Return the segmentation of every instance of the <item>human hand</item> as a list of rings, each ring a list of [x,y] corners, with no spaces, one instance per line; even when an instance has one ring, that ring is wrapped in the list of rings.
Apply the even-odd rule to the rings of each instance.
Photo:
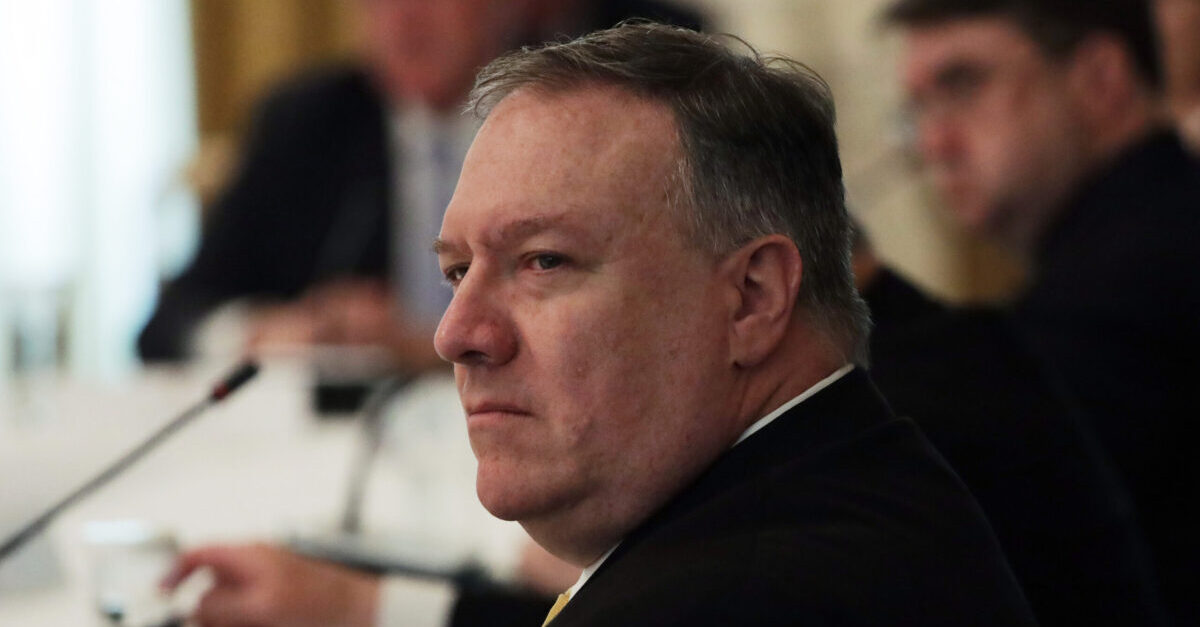
[[[396,304],[394,297],[378,282],[359,280],[347,280],[328,284],[312,290],[305,299],[314,317],[315,341],[324,343],[370,345],[381,346],[388,350],[397,367],[412,372],[418,372],[446,366],[433,348],[433,327],[416,320]]]
[[[200,600],[193,618],[202,627],[371,627],[375,620],[379,591],[379,578],[326,563],[305,558],[284,549],[263,544],[237,546],[210,546],[190,551],[181,556],[161,584],[164,589],[171,591],[198,569],[209,569],[215,582]]]
[[[433,326],[416,320],[395,304],[391,294],[377,281],[345,279],[312,288],[303,298],[293,302],[260,308],[255,314],[248,337],[248,350],[257,352],[274,347],[319,344],[373,345],[386,349],[396,367],[409,372],[420,372],[446,367],[433,348]]]
[[[316,322],[309,307],[303,303],[284,303],[258,307],[252,312],[246,337],[247,349],[256,353],[266,350],[279,350],[280,348],[306,346],[312,344],[316,337]]]
[[[314,321],[315,342],[331,344],[384,344],[393,331],[397,319],[390,293],[383,284],[377,281],[356,279],[343,279],[315,287],[306,294],[304,301]]]
[[[293,345],[326,344],[384,344],[394,323],[390,299],[384,287],[376,281],[344,279],[318,285],[295,301],[262,306],[254,310],[248,340],[249,348],[254,349]]]

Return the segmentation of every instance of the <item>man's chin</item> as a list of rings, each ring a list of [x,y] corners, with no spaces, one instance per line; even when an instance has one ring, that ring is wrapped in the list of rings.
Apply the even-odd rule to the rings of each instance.
[[[517,521],[528,518],[545,509],[544,498],[539,500],[537,492],[531,489],[527,482],[509,477],[503,477],[492,475],[485,475],[481,466],[476,485],[477,496],[485,509],[495,517],[508,521]]]
[[[957,224],[964,230],[976,236],[989,236],[992,229],[993,213],[992,209],[977,196],[963,192],[945,195],[946,202]]]

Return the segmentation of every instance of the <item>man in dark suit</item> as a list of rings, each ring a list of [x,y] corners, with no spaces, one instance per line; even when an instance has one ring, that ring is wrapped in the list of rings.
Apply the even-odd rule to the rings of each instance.
[[[861,368],[868,322],[849,270],[849,236],[829,93],[820,79],[791,63],[767,64],[693,32],[650,26],[626,26],[571,42],[505,57],[482,71],[472,106],[486,119],[469,153],[435,248],[454,295],[434,339],[439,354],[453,362],[478,469],[477,495],[500,518],[518,520],[539,544],[584,572],[549,617],[554,625],[787,624],[1033,625],[1029,609],[978,507],[962,484],[910,422],[894,417]]]
[[[934,301],[877,260],[865,240],[858,245],[854,258],[856,279],[872,313],[871,375],[897,414],[912,418],[963,480],[983,508],[1041,626],[1093,624],[1147,626],[1168,624],[1146,547],[1128,495],[1089,426],[1041,363],[1019,338],[1009,312],[989,306],[951,307]]]
[[[484,506],[500,518],[518,520],[539,544],[584,572],[551,612],[553,625],[776,624],[1032,624],[1028,608],[974,501],[911,423],[895,418],[861,369],[868,322],[849,271],[848,229],[828,91],[819,79],[793,65],[770,66],[690,31],[632,25],[500,59],[481,72],[472,103],[485,121],[473,145],[435,247],[455,294],[434,338],[439,354],[453,362],[478,465],[477,492]]]
[[[180,359],[190,354],[197,327],[219,306],[235,301],[251,301],[247,340],[257,344],[325,342],[378,343],[389,347],[402,368],[420,370],[441,364],[431,349],[431,331],[449,298],[426,247],[436,232],[474,129],[474,122],[459,112],[476,70],[504,48],[561,34],[579,34],[635,16],[700,27],[700,16],[665,3],[641,0],[617,3],[552,0],[444,0],[359,0],[356,4],[364,26],[365,62],[310,72],[279,87],[258,109],[241,163],[231,183],[212,208],[197,257],[181,276],[167,285],[139,339],[139,355],[150,361]]]
[[[1193,384],[1200,370],[1200,260],[1194,243],[1200,238],[1200,166],[1188,156],[1166,118],[1159,93],[1162,77],[1149,5],[1143,0],[985,0],[900,0],[889,10],[889,20],[902,26],[906,40],[904,81],[916,115],[918,143],[945,201],[964,224],[1024,254],[1032,269],[1031,281],[1015,305],[1015,323],[1029,344],[1055,371],[1089,417],[1130,491],[1152,550],[1164,595],[1181,624],[1200,624],[1200,542],[1194,528],[1200,512],[1200,465],[1191,450],[1190,426],[1200,411]]]

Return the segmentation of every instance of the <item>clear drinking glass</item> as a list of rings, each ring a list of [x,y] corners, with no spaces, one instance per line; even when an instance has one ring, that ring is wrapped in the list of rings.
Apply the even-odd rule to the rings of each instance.
[[[109,624],[124,627],[162,627],[181,624],[176,615],[171,599],[160,591],[158,584],[172,566],[178,553],[178,544],[172,533],[152,523],[136,520],[91,521],[85,525],[84,534],[90,552],[93,598],[99,611],[107,620]]]

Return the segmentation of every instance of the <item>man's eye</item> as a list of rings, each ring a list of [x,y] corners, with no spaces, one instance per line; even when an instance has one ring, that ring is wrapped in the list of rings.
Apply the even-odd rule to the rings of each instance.
[[[956,103],[964,103],[973,100],[979,93],[988,79],[990,74],[986,69],[973,67],[958,67],[946,72],[939,80],[939,85],[944,97]]]
[[[564,262],[564,257],[560,255],[544,253],[533,257],[533,263],[536,268],[540,270],[549,270],[561,266]]]
[[[456,285],[462,281],[467,272],[467,265],[455,265],[444,270],[444,278],[452,285]]]

